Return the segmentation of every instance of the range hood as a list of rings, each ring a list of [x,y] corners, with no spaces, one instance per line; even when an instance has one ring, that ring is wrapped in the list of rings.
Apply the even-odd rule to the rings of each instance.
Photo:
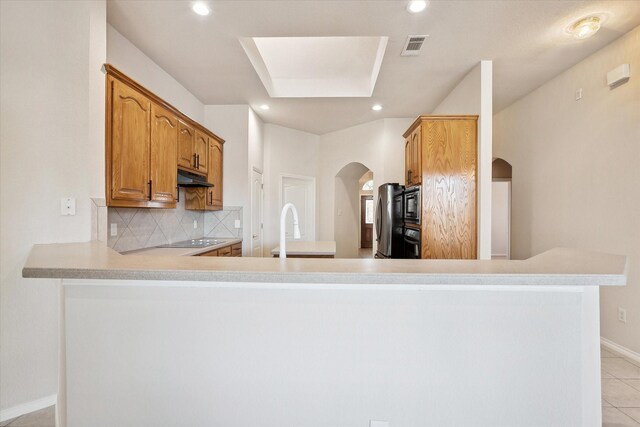
[[[210,187],[214,185],[208,182],[205,176],[200,175],[181,170],[177,170],[177,182],[178,186],[183,187]]]

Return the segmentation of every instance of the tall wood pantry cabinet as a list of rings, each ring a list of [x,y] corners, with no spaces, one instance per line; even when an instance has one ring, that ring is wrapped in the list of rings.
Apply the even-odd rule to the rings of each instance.
[[[418,117],[403,135],[405,139],[405,178],[407,187],[421,185],[421,221],[420,225],[404,224],[410,228],[419,228],[421,232],[421,259],[477,259],[477,116],[424,116]]]

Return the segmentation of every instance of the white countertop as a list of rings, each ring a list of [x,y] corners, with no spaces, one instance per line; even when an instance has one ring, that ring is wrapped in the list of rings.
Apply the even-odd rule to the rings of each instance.
[[[296,240],[292,241],[287,241],[285,247],[287,255],[325,256],[335,256],[336,252],[336,245],[335,241],[307,241]],[[271,250],[271,255],[280,255],[280,248],[279,246]]]
[[[141,249],[131,251],[123,252],[122,255],[131,256],[194,256],[199,254],[209,252],[221,248],[242,242],[242,239],[234,238],[217,238],[215,239],[221,241],[221,243],[214,245],[201,248],[161,248],[157,247]]]
[[[297,283],[438,285],[542,285],[595,286],[625,285],[627,257],[574,249],[556,248],[526,260],[514,261],[369,259],[274,258],[228,257],[140,256],[121,255],[100,242],[34,245],[23,269],[23,277],[35,278],[180,281],[269,283]]]

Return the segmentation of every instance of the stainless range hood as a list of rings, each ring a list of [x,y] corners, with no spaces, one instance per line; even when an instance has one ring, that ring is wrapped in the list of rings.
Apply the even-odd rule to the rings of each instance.
[[[210,187],[214,185],[208,182],[205,176],[200,175],[181,170],[177,170],[177,182],[178,186],[183,187]]]

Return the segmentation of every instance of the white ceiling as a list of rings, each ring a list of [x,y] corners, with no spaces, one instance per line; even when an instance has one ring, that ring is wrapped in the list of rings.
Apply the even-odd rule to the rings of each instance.
[[[427,9],[419,14],[408,14],[404,0],[300,1],[263,0],[259,1],[229,0],[208,2],[213,13],[205,18],[191,12],[191,2],[184,0],[137,1],[109,0],[107,13],[109,23],[177,80],[205,104],[250,104],[264,121],[317,134],[321,134],[384,117],[411,117],[430,113],[451,90],[481,59],[494,60],[494,110],[499,111],[566,69],[640,24],[640,1],[482,0],[461,0],[431,1]],[[371,98],[270,98],[240,42],[240,38],[259,37],[389,37],[376,85]],[[564,29],[576,20],[590,14],[604,14],[606,18],[601,30],[592,38],[580,41],[567,36]],[[409,34],[429,34],[419,57],[400,57],[403,46]],[[374,112],[370,108],[375,102],[384,106],[382,111]],[[256,107],[269,103],[271,110],[263,111]]]

